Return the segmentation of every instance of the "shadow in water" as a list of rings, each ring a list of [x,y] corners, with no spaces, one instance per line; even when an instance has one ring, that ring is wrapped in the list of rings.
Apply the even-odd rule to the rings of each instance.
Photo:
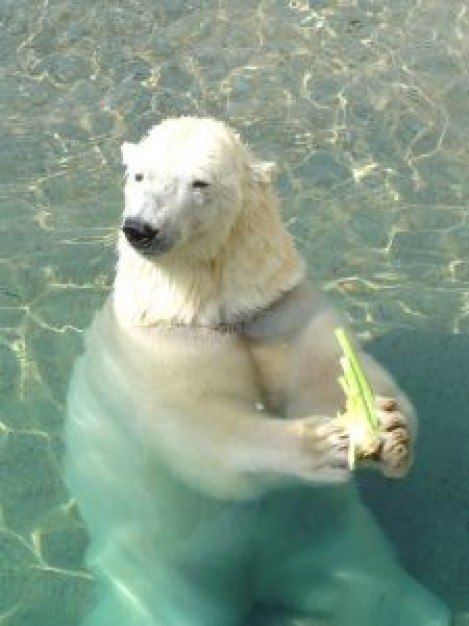
[[[393,481],[365,472],[358,478],[365,501],[373,511],[387,535],[396,545],[402,562],[409,572],[458,610],[468,610],[469,599],[469,335],[441,335],[412,331],[400,331],[388,335],[370,344],[368,350],[391,370],[415,404],[419,418],[419,434],[415,464],[408,478],[402,481]]]

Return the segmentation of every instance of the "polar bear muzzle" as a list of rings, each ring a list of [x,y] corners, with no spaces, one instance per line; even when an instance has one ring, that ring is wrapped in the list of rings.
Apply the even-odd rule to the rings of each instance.
[[[156,229],[147,222],[134,218],[126,218],[122,226],[122,230],[128,243],[135,249],[143,255],[158,254],[166,251],[171,247],[172,243],[171,239],[165,236],[160,230]]]

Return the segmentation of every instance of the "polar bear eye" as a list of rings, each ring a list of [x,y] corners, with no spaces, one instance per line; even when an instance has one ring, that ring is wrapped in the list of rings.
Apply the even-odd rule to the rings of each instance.
[[[134,176],[135,181],[140,182],[143,180],[144,176],[142,173],[136,173]]]
[[[192,182],[192,187],[195,189],[201,189],[205,188],[209,186],[209,183],[206,181],[197,179]]]

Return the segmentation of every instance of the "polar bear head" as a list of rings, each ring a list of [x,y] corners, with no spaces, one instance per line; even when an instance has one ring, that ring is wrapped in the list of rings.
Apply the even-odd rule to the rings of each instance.
[[[121,245],[130,246],[141,255],[156,262],[162,256],[186,250],[193,260],[213,256],[226,239],[244,208],[253,204],[246,199],[259,186],[269,186],[274,165],[254,158],[235,132],[222,122],[206,118],[185,117],[167,120],[154,127],[139,144],[123,143],[122,156],[126,170],[125,203],[122,228],[123,234]]]
[[[122,154],[126,169],[125,202],[113,299],[116,313],[126,324],[142,326],[164,323],[214,325],[243,319],[266,306],[302,279],[304,271],[292,238],[282,223],[271,181],[274,164],[256,159],[234,131],[222,122],[205,118],[182,117],[165,121],[155,126],[139,144],[123,143]]]

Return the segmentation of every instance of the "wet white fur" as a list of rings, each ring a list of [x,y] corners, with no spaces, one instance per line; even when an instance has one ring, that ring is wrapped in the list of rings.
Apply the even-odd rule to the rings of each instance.
[[[91,538],[87,561],[104,583],[97,606],[85,622],[89,626],[231,626],[254,623],[247,617],[254,601],[283,607],[288,611],[322,618],[331,626],[417,626],[446,626],[446,610],[398,568],[385,541],[361,504],[344,463],[339,433],[330,422],[344,402],[337,382],[339,352],[332,331],[341,321],[317,294],[304,287],[304,268],[290,235],[282,225],[271,183],[272,164],[259,162],[224,123],[208,119],[180,118],[157,125],[140,143],[122,146],[127,175],[124,217],[143,219],[175,240],[169,252],[150,258],[139,255],[120,235],[117,273],[113,292],[87,334],[85,355],[78,361],[71,384],[66,434],[68,483],[75,494]],[[397,399],[401,411],[413,423],[413,410],[390,376],[370,358],[363,356],[376,392]],[[287,305],[270,316],[274,303],[299,284],[298,301],[309,313],[301,323],[291,321],[298,307]],[[226,325],[256,319],[249,332],[226,332]],[[191,184],[199,178],[210,185],[199,190]]]
[[[194,124],[190,118],[167,121],[154,128],[138,146],[123,144],[123,156],[128,175],[124,216],[146,217],[154,225],[178,233],[181,238],[174,250],[150,263],[135,252],[121,235],[115,291],[118,315],[132,324],[153,324],[163,321],[215,325],[222,317],[226,321],[246,315],[272,301],[283,291],[297,283],[303,274],[303,268],[290,237],[281,224],[270,182],[271,164],[255,160],[236,135],[219,122],[212,122],[208,131],[204,124]],[[211,184],[206,190],[193,190],[190,183],[198,178]],[[144,173],[143,182],[134,182],[134,173]]]

